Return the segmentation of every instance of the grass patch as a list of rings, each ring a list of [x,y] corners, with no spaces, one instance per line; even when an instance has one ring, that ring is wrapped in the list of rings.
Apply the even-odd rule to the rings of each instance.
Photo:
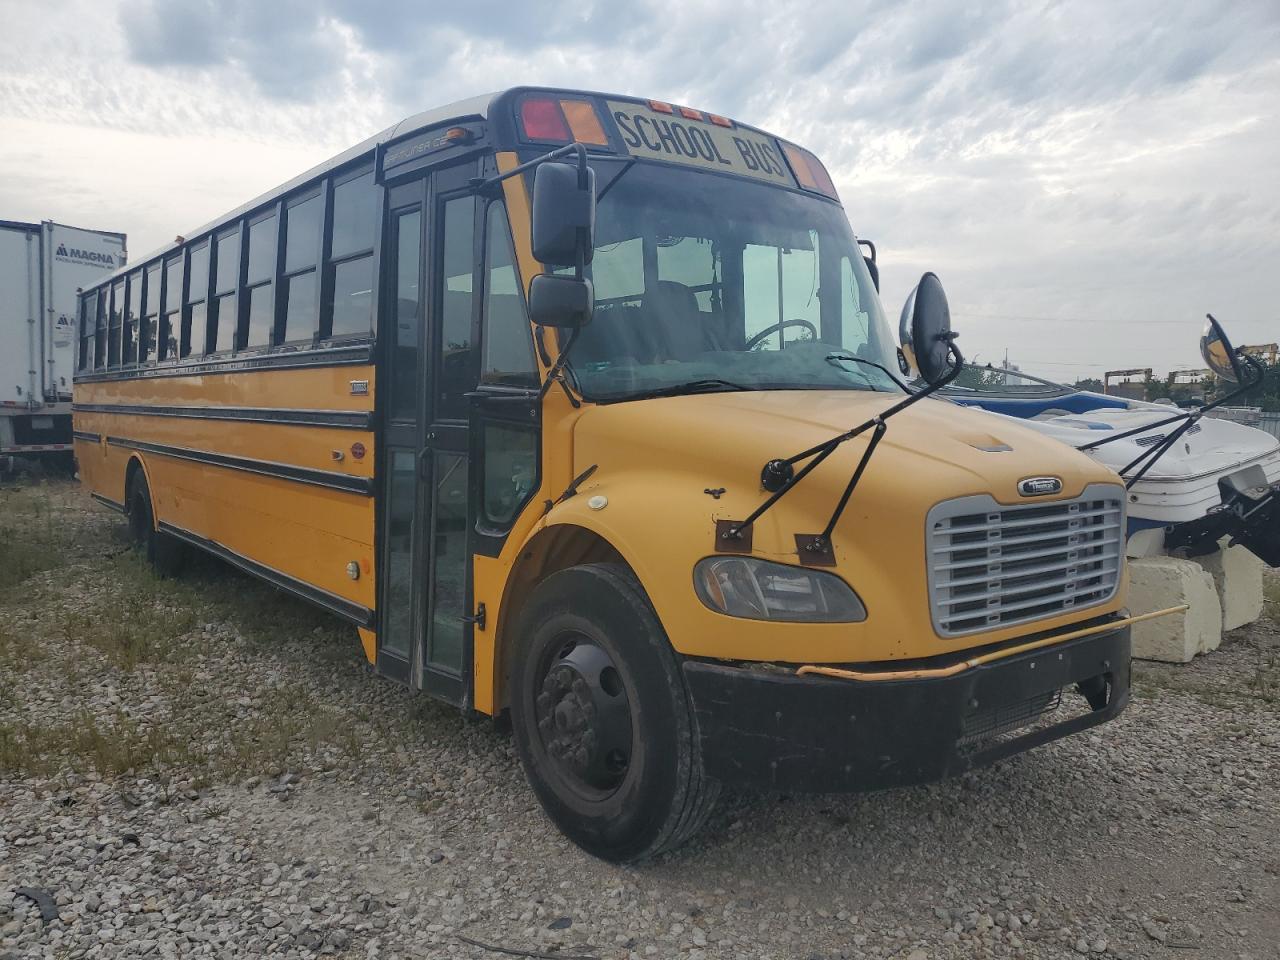
[[[98,650],[116,667],[131,673],[140,665],[173,662],[191,654],[193,642],[188,636],[198,621],[195,598],[170,583],[156,579],[141,558],[131,553],[117,558],[110,594],[86,610],[67,613],[62,620],[60,631],[64,640],[70,644],[82,643]]]
[[[188,765],[192,757],[190,742],[163,724],[144,728],[134,719],[119,712],[103,720],[83,709],[61,723],[42,725],[20,722],[0,725],[0,773],[47,777],[66,771],[80,773],[92,770],[105,778],[126,774],[157,773],[168,767]]]
[[[47,487],[43,484],[0,491],[0,590],[11,588],[37,574],[61,565],[70,538],[62,511],[55,503]]]

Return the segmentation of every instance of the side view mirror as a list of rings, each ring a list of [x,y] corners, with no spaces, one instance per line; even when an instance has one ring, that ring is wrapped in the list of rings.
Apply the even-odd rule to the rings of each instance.
[[[592,316],[594,301],[593,287],[590,280],[552,274],[539,274],[531,280],[529,296],[529,310],[532,321],[541,326],[575,329],[585,326]]]
[[[864,255],[864,261],[871,278],[876,291],[880,292],[880,280],[877,262],[877,253],[875,245],[872,241],[859,238],[857,241],[858,245],[867,249],[869,253]]]
[[[594,171],[588,167],[581,170],[576,165],[549,160],[535,167],[531,215],[532,251],[535,258],[546,265],[554,267],[577,266],[580,255],[583,263],[590,263],[593,255],[596,205]]]
[[[953,364],[949,361],[954,335],[951,330],[948,302],[940,280],[931,272],[926,272],[908,297],[900,317],[899,334],[902,352],[929,385],[935,385],[947,379],[953,372]]]
[[[1200,353],[1206,364],[1219,378],[1237,384],[1245,380],[1239,356],[1219,322],[1211,315],[1207,315],[1207,322],[1200,343]]]

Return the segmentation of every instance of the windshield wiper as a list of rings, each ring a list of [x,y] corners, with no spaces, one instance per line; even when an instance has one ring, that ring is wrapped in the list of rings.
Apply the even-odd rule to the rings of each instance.
[[[744,391],[750,391],[754,388],[719,378],[703,378],[643,392],[635,395],[631,399],[673,396],[711,392]]]
[[[847,361],[867,365],[884,373],[896,384],[907,392],[911,392],[892,372],[885,367],[875,362],[853,355],[841,353],[830,353],[823,359],[838,366],[838,361]]]

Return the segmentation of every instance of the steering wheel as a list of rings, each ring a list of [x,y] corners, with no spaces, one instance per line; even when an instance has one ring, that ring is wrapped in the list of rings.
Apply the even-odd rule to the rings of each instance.
[[[745,345],[745,350],[749,351],[754,349],[758,344],[771,334],[792,326],[802,326],[808,329],[812,335],[814,340],[818,340],[818,332],[814,324],[807,320],[801,319],[791,319],[774,324],[752,336]]]

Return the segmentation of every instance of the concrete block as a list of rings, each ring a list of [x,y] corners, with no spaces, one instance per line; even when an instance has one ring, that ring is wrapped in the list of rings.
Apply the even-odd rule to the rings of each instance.
[[[1254,622],[1261,616],[1263,608],[1263,571],[1265,564],[1243,546],[1230,546],[1195,560],[1212,575],[1222,608],[1224,632]]]
[[[1131,560],[1128,564],[1130,582],[1129,605],[1131,612],[1136,615],[1184,604],[1189,604],[1189,610],[1134,625],[1132,631],[1133,655],[1138,658],[1175,662],[1188,662],[1198,654],[1215,649],[1221,643],[1223,617],[1221,605],[1212,575],[1197,562],[1165,556]]]

